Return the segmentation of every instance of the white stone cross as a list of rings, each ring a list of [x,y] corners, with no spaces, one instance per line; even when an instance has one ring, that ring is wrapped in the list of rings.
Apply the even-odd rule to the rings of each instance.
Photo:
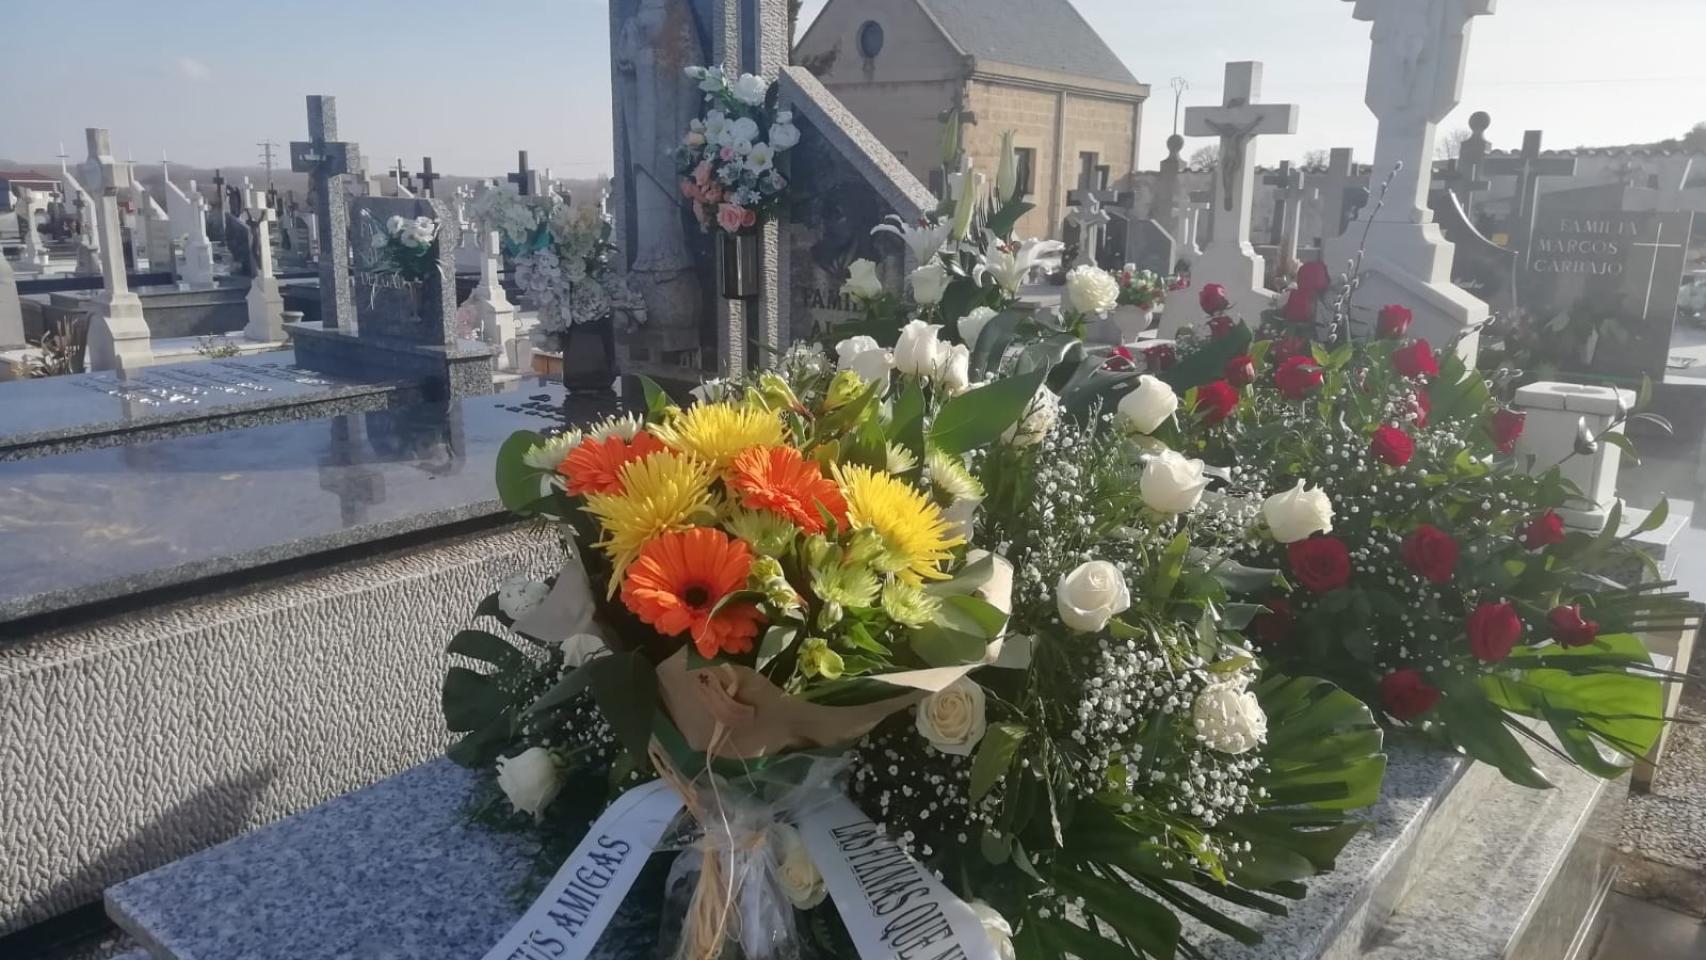
[[[1346,223],[1346,196],[1355,173],[1354,154],[1352,148],[1333,148],[1325,170],[1310,177],[1320,194],[1322,234],[1319,240],[1323,252],[1330,241],[1335,240],[1343,234]],[[1342,266],[1334,264],[1335,270]]]
[[[480,280],[471,293],[469,300],[483,340],[496,350],[498,367],[506,372],[521,369],[520,352],[516,334],[516,311],[501,285],[501,234],[496,230],[481,232]]]
[[[146,324],[140,299],[129,289],[123,257],[118,202],[119,192],[130,188],[128,166],[113,159],[108,131],[101,128],[86,128],[88,159],[84,167],[85,175],[95,190],[95,218],[101,238],[99,254],[103,271],[103,288],[89,303],[90,322],[87,349],[87,364],[90,370],[117,369],[125,372],[153,363],[149,329]]]
[[[1078,203],[1067,220],[1079,229],[1079,252],[1073,266],[1098,266],[1097,254],[1100,244],[1103,230],[1111,221],[1111,217],[1102,207],[1101,201],[1095,192],[1087,189],[1078,192]]]
[[[1263,69],[1257,61],[1227,63],[1222,106],[1187,108],[1185,116],[1185,135],[1219,138],[1219,165],[1215,177],[1214,236],[1192,270],[1195,284],[1219,283],[1225,286],[1237,309],[1252,321],[1275,295],[1264,287],[1264,262],[1249,242],[1255,169],[1255,138],[1265,135],[1291,134],[1297,131],[1299,109],[1296,105],[1259,103]],[[1181,327],[1207,318],[1189,299],[1184,316],[1170,317],[1171,309],[1165,314],[1161,338],[1171,337]]]
[[[246,180],[242,195],[244,207],[252,223],[258,252],[255,275],[251,280],[247,296],[248,320],[244,335],[251,341],[276,342],[284,340],[282,296],[273,272],[270,226],[276,219],[276,211],[267,201],[266,193],[249,187]]]
[[[246,211],[252,222],[259,251],[257,262],[257,275],[261,277],[272,278],[274,274],[271,246],[271,224],[276,221],[276,210],[268,203],[264,192],[246,187],[243,194]]]
[[[1288,269],[1297,263],[1303,203],[1314,200],[1319,188],[1307,184],[1301,171],[1292,168],[1289,161],[1283,161],[1276,172],[1264,178],[1264,184],[1279,187],[1278,203],[1280,215],[1279,220],[1280,235],[1278,257],[1282,267]]]

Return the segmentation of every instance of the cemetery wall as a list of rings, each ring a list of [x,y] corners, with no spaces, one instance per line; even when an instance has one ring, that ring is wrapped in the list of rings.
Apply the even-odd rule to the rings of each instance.
[[[344,567],[145,612],[0,650],[0,794],[0,935],[99,899],[103,888],[394,773],[440,753],[449,741],[438,707],[448,640],[501,579],[523,572],[539,577],[555,571],[561,555],[553,539],[525,528],[511,527],[352,563]]]

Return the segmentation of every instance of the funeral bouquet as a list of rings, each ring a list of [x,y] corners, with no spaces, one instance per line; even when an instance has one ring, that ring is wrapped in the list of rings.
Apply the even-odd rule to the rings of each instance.
[[[1397,721],[1429,731],[1526,786],[1548,786],[1524,744],[1560,754],[1596,775],[1613,777],[1650,748],[1662,725],[1661,678],[1637,635],[1696,625],[1699,611],[1671,582],[1641,578],[1654,564],[1632,538],[1665,522],[1665,504],[1627,533],[1615,508],[1601,533],[1571,532],[1558,512],[1586,501],[1553,463],[1529,463],[1518,448],[1526,416],[1501,404],[1486,381],[1456,356],[1410,334],[1411,313],[1390,305],[1364,323],[1351,321],[1347,296],[1328,293],[1325,269],[1314,263],[1280,307],[1265,314],[1257,332],[1221,317],[1168,374],[1171,384],[1147,376],[1118,403],[1128,428],[1218,465],[1224,509],[1249,520],[1250,533],[1234,557],[1250,574],[1249,587],[1266,609],[1247,628],[1269,663],[1329,677]],[[1629,444],[1621,429],[1628,419],[1660,420],[1637,405],[1596,437],[1583,429],[1574,455],[1590,455],[1600,443]],[[1532,720],[1550,727],[1556,744],[1538,735]]]
[[[975,387],[934,325],[914,320],[893,347],[847,342],[836,364],[816,347],[790,349],[773,372],[705,385],[685,407],[648,385],[647,412],[552,436],[517,433],[499,454],[498,487],[506,505],[562,528],[572,560],[555,579],[509,582],[477,611],[502,628],[459,633],[443,695],[454,760],[493,772],[508,803],[575,850],[535,905],[490,956],[511,956],[525,944],[581,957],[634,887],[650,852],[676,854],[637,902],[661,902],[662,949],[672,957],[775,956],[1166,957],[1193,952],[1180,933],[1184,915],[1248,943],[1259,938],[1225,904],[1277,914],[1360,828],[1344,812],[1373,802],[1384,767],[1380,733],[1366,707],[1328,683],[1262,668],[1238,632],[1259,608],[1229,598],[1225,542],[1243,531],[1203,505],[1201,463],[1139,446],[1105,414],[1071,425],[1056,398],[1096,358],[1030,351]]]
[[[1116,277],[1119,287],[1119,304],[1133,306],[1145,311],[1155,311],[1162,308],[1170,287],[1169,281],[1152,271],[1138,269],[1129,263]]]
[[[514,264],[516,284],[538,311],[540,331],[560,335],[573,327],[621,315],[642,323],[641,303],[613,264],[612,221],[590,205],[576,208],[557,193],[523,196],[493,184],[478,193],[470,206],[476,220],[500,234],[504,251]]]
[[[683,195],[692,203],[693,212],[704,230],[714,224],[727,233],[738,233],[754,227],[781,207],[788,179],[778,167],[780,155],[797,145],[801,137],[790,110],[778,108],[775,87],[762,77],[751,74],[730,75],[722,66],[691,66],[685,72],[702,90],[707,108],[704,117],[693,120],[676,153]]]
[[[428,217],[407,218],[400,216],[391,216],[380,229],[368,229],[373,254],[367,259],[364,272],[371,278],[402,284],[419,284],[439,272],[437,242],[438,222]],[[374,219],[366,210],[362,215],[370,221]]]

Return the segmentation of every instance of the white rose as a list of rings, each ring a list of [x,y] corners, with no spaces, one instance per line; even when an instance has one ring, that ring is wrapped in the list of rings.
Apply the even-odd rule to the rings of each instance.
[[[400,232],[405,221],[399,216],[394,215],[387,219],[386,224],[386,232],[395,235]]]
[[[958,321],[958,331],[963,342],[974,349],[980,334],[987,324],[997,315],[997,311],[988,307],[977,307],[969,312]]]
[[[930,324],[916,319],[911,321],[901,329],[894,348],[894,367],[900,373],[921,376],[929,376],[934,372],[943,347],[939,338],[940,325]]]
[[[1059,398],[1045,386],[1039,386],[1020,421],[1003,433],[1003,440],[1017,447],[1029,447],[1041,442],[1061,416]]]
[[[758,138],[759,131],[756,121],[749,117],[740,117],[728,123],[727,141],[730,145],[741,141],[752,142]]]
[[[771,127],[769,133],[769,140],[772,146],[778,151],[785,151],[797,145],[800,140],[800,133],[797,127],[790,123],[776,122]]]
[[[1092,633],[1100,631],[1115,616],[1131,607],[1130,593],[1122,572],[1114,564],[1104,561],[1091,561],[1081,565],[1062,577],[1056,587],[1057,610],[1066,626],[1078,632]]]
[[[872,337],[862,335],[842,340],[837,344],[838,370],[851,370],[864,380],[870,382],[887,380],[893,361],[889,351],[882,349]]]
[[[1073,309],[1082,315],[1100,315],[1112,312],[1118,306],[1119,284],[1112,275],[1092,265],[1082,265],[1071,270],[1066,277],[1067,298]]]
[[[939,261],[933,260],[910,273],[909,278],[915,301],[924,306],[932,306],[940,303],[948,283],[948,274]]]
[[[1262,512],[1277,542],[1287,544],[1302,541],[1317,533],[1331,533],[1334,513],[1332,504],[1322,489],[1309,490],[1301,479],[1292,489],[1270,497],[1263,503]]]
[[[849,266],[849,277],[840,290],[843,294],[864,300],[875,299],[884,293],[882,282],[877,273],[877,265],[869,259],[856,259]]]
[[[965,391],[969,386],[969,367],[970,351],[964,343],[951,346],[942,345],[935,373],[936,382],[951,395],[957,395]]]
[[[1267,720],[1255,694],[1245,689],[1245,679],[1212,683],[1197,695],[1192,708],[1193,720],[1198,738],[1212,750],[1235,755],[1246,753],[1266,741]]]
[[[1172,450],[1165,450],[1149,459],[1140,479],[1140,493],[1145,504],[1160,513],[1171,514],[1186,513],[1196,508],[1210,480],[1204,475],[1204,462],[1188,458]]]
[[[501,583],[498,592],[498,605],[501,612],[512,620],[518,620],[534,609],[545,600],[549,592],[549,588],[545,583],[524,575],[519,575],[507,579]]]
[[[974,900],[968,904],[994,947],[999,960],[1015,960],[1016,954],[1011,940],[1013,930],[1011,926],[999,912],[981,900]]]
[[[514,807],[519,811],[531,814],[537,819],[541,819],[543,809],[553,800],[563,785],[561,773],[552,754],[543,748],[535,746],[514,757],[497,760],[497,782]]]
[[[768,89],[768,83],[763,77],[751,74],[742,74],[731,87],[731,91],[736,98],[744,103],[755,106],[762,104],[766,97]]]
[[[785,895],[796,909],[809,910],[821,904],[827,896],[827,891],[821,874],[812,859],[796,827],[785,823],[776,823],[770,829],[772,862],[777,879]]]
[[[1140,377],[1137,388],[1126,395],[1118,404],[1117,411],[1120,417],[1141,433],[1151,434],[1176,413],[1179,406],[1179,398],[1172,388],[1165,382],[1153,376],[1145,375]]]
[[[916,728],[938,752],[960,756],[969,756],[986,733],[986,701],[983,689],[968,677],[962,677],[951,685],[925,698],[917,707]]]
[[[559,646],[564,655],[565,663],[569,668],[577,668],[592,659],[608,652],[608,648],[601,637],[588,633],[577,633],[561,641]]]

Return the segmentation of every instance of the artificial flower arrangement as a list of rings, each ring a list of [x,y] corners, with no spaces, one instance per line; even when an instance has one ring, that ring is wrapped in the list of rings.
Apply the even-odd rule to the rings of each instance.
[[[428,217],[409,218],[391,215],[381,229],[369,229],[373,255],[365,261],[364,273],[370,280],[409,285],[419,284],[439,273],[437,244],[438,222]],[[372,220],[371,214],[363,210],[363,217]]]
[[[1385,761],[1371,712],[1331,684],[1261,667],[1238,631],[1258,608],[1230,601],[1225,522],[1202,505],[1201,463],[1143,453],[1107,414],[1075,427],[1058,413],[1099,379],[1099,357],[1014,352],[970,382],[935,325],[915,319],[892,348],[844,342],[836,364],[815,346],[791,349],[774,372],[706,385],[686,408],[648,386],[648,412],[551,437],[517,433],[499,454],[498,490],[512,509],[563,525],[573,559],[552,583],[512,582],[480,607],[514,636],[470,629],[450,649],[481,664],[451,668],[443,695],[456,761],[494,772],[504,797],[575,853],[511,937],[580,935],[591,921],[572,879],[591,869],[603,897],[621,900],[636,883],[628,849],[682,851],[651,893],[671,956],[714,957],[732,943],[746,956],[892,956],[896,951],[1039,960],[1063,955],[1166,958],[1193,954],[1180,920],[1187,915],[1245,943],[1260,939],[1224,903],[1277,914],[1361,827],[1345,813],[1375,800]],[[653,806],[695,828],[657,826],[638,841],[627,823]]]
[[[780,156],[798,144],[801,137],[790,110],[777,108],[775,87],[762,77],[751,74],[730,75],[723,66],[693,66],[686,69],[688,77],[697,82],[708,108],[703,118],[693,120],[676,153],[682,190],[702,228],[708,231],[713,224],[730,234],[749,230],[773,215],[783,206],[788,179],[779,167]]]
[[[1454,355],[1410,335],[1411,312],[1389,305],[1363,330],[1349,320],[1350,280],[1335,286],[1323,264],[1306,264],[1280,306],[1264,314],[1257,333],[1220,312],[1229,308],[1222,289],[1210,283],[1201,291],[1210,331],[1161,380],[1145,376],[1117,405],[1129,430],[1221,467],[1218,495],[1249,519],[1250,535],[1234,556],[1254,574],[1249,585],[1265,609],[1248,627],[1260,653],[1279,669],[1315,673],[1331,679],[1396,721],[1428,731],[1526,786],[1547,786],[1524,741],[1603,777],[1615,776],[1650,749],[1663,723],[1661,680],[1637,634],[1697,624],[1700,608],[1666,581],[1635,582],[1654,564],[1633,539],[1665,522],[1665,504],[1623,535],[1617,510],[1599,534],[1567,531],[1558,512],[1584,500],[1554,465],[1519,462],[1524,415],[1499,403],[1488,383]],[[1664,423],[1636,409],[1599,435],[1578,440],[1579,455],[1602,443],[1628,444],[1620,429],[1629,417]],[[1538,735],[1531,720],[1551,727],[1552,741]]]
[[[525,196],[491,183],[474,196],[470,209],[476,221],[500,234],[503,251],[514,263],[516,284],[538,312],[540,332],[560,335],[577,326],[620,317],[635,326],[645,321],[643,305],[613,264],[612,221],[592,206],[574,207],[557,192]]]
[[[1164,308],[1165,299],[1171,288],[1171,283],[1153,271],[1137,269],[1135,265],[1129,264],[1115,276],[1119,287],[1118,304],[1128,306],[1134,306],[1145,312],[1158,312]]]

